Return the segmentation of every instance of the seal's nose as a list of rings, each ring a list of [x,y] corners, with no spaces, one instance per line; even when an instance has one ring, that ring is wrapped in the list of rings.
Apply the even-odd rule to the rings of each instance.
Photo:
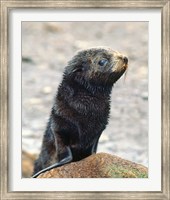
[[[128,58],[126,57],[124,57],[123,60],[126,65],[128,62]]]

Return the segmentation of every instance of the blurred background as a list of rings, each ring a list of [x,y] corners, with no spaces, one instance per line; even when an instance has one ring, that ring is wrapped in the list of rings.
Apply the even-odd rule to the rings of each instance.
[[[22,161],[23,177],[30,177],[33,169],[33,162],[39,153],[41,147],[42,139],[50,113],[58,86],[61,81],[63,71],[67,63],[78,50],[98,46],[108,46],[123,53],[129,57],[129,68],[126,77],[124,76],[116,83],[112,91],[111,112],[108,126],[103,132],[98,145],[98,152],[104,152],[119,156],[134,162],[148,166],[148,22],[22,22]]]

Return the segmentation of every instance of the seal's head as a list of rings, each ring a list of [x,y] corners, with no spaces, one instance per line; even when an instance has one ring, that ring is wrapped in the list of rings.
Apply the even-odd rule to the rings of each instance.
[[[69,77],[75,77],[76,80],[85,80],[91,83],[94,83],[98,85],[104,84],[105,85],[107,84],[112,85],[120,78],[127,69],[128,65],[128,58],[124,55],[120,53],[117,51],[115,51],[110,48],[103,47],[99,47],[97,48],[92,48],[80,51],[76,54],[68,64],[65,71],[65,75],[69,75]]]

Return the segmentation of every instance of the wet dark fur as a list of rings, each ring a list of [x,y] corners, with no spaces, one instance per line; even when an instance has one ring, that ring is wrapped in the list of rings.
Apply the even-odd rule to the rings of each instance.
[[[55,163],[60,161],[68,156],[68,146],[71,150],[72,156],[72,161],[78,161],[96,152],[98,140],[103,131],[107,126],[110,108],[110,96],[113,84],[116,82],[125,71],[125,68],[117,72],[113,72],[111,66],[111,60],[112,56],[106,49],[96,49],[86,50],[79,53],[69,62],[66,68],[54,102],[47,128],[44,135],[42,147],[39,157],[35,162],[34,170],[34,174],[43,169]],[[100,57],[100,56],[108,59],[110,63],[103,69],[99,66],[96,70],[93,65],[93,59],[96,55]]]

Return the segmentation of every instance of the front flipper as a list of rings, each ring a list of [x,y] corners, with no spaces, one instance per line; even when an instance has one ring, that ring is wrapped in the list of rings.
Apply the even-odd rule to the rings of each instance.
[[[36,178],[37,177],[41,174],[52,169],[63,165],[68,163],[72,161],[73,159],[72,153],[70,147],[66,147],[67,151],[67,157],[64,158],[60,161],[42,170],[33,175],[32,178]]]
[[[97,149],[98,143],[100,136],[95,140],[95,141],[93,145],[91,150],[91,154],[92,154],[96,153]]]

